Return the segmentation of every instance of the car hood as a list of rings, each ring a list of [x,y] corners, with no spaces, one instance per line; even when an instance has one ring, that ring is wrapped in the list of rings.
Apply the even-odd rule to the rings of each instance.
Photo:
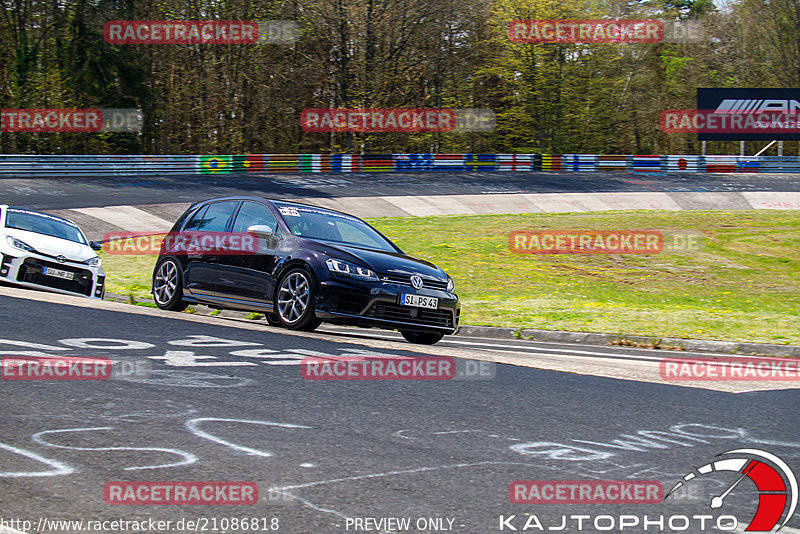
[[[427,261],[411,257],[401,253],[376,250],[325,241],[305,240],[308,244],[331,258],[365,264],[374,271],[379,273],[410,276],[416,274],[437,280],[446,281],[448,276],[442,269]]]
[[[54,256],[63,255],[69,260],[81,262],[97,255],[89,246],[64,239],[19,229],[5,228],[5,235],[11,236],[20,239],[32,247],[37,251],[45,255]],[[4,236],[3,239],[3,247],[9,246]]]

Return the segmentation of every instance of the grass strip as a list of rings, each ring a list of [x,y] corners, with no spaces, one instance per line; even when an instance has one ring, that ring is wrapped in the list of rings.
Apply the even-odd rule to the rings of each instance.
[[[800,344],[800,212],[772,210],[722,211],[639,211],[380,218],[367,220],[409,254],[433,262],[445,269],[456,280],[456,290],[462,300],[462,324],[753,342]],[[508,233],[517,230],[641,230],[694,231],[703,234],[703,249],[656,254],[518,254],[509,250]],[[138,300],[148,297],[155,256],[114,256],[103,254],[108,290]]]

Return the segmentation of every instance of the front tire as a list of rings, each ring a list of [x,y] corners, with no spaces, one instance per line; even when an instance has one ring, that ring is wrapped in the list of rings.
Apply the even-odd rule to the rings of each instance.
[[[152,292],[156,305],[162,309],[172,311],[182,311],[188,307],[188,303],[183,301],[182,278],[181,268],[177,261],[172,258],[165,258],[158,263],[154,271],[152,283]]]
[[[283,326],[292,330],[313,331],[323,322],[315,316],[314,305],[316,294],[316,287],[313,277],[305,268],[292,268],[281,277],[276,295],[275,311],[278,318]]]
[[[434,332],[423,332],[401,331],[402,336],[409,342],[414,344],[433,345],[442,339],[445,334]]]

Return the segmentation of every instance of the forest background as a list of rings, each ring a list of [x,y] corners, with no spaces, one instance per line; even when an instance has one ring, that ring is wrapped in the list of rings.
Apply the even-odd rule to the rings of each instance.
[[[662,110],[694,108],[697,87],[800,87],[800,0],[734,0],[724,4],[710,0],[469,0],[133,0],[0,0],[0,108],[139,108],[145,121],[141,133],[0,133],[0,153],[81,154],[190,154],[447,152],[657,154],[698,154],[701,147],[694,134],[662,133],[657,122]],[[488,133],[307,133],[299,126],[302,109],[328,107],[361,108],[491,108],[497,115],[497,128]],[[103,23],[112,20],[211,20],[296,20],[300,36],[293,44],[223,45],[111,45],[103,39]],[[698,43],[582,44],[546,44],[512,43],[507,33],[510,19],[590,19],[594,18],[700,20],[706,36]],[[708,153],[738,154],[738,142],[708,142]],[[798,141],[786,142],[785,155],[798,155]],[[749,154],[765,143],[747,142]]]

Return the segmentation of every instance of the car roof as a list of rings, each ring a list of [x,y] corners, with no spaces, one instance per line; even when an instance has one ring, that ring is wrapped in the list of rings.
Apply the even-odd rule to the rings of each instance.
[[[268,198],[268,197],[248,195],[233,195],[235,196],[219,197],[207,199],[193,203],[189,209],[191,209],[199,205],[211,202],[230,200],[244,200],[265,201],[273,204],[278,203],[311,208],[325,210],[330,212],[337,213],[350,217],[359,218],[355,216],[338,210],[303,202],[299,202],[291,200]]]

